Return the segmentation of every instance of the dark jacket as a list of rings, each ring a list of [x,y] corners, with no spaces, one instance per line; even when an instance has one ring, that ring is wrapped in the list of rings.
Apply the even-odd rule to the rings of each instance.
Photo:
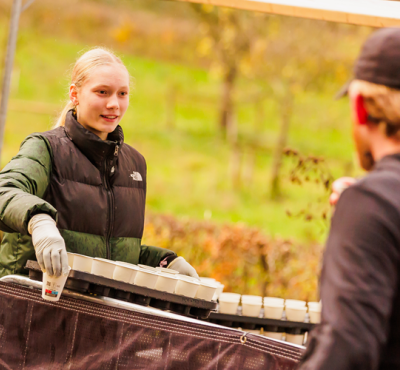
[[[166,249],[141,245],[141,239],[143,234],[146,192],[146,164],[142,155],[123,141],[123,133],[120,126],[104,141],[80,125],[70,111],[67,115],[65,126],[40,134],[32,134],[22,143],[20,151],[0,173],[0,229],[5,231],[0,252],[0,276],[16,273],[24,273],[23,267],[28,259],[35,259],[34,249],[26,227],[33,214],[46,213],[55,219],[66,244],[67,251],[92,256],[133,263],[142,263],[156,267],[163,258],[176,255]]]
[[[336,207],[324,257],[320,288],[322,303],[322,323],[312,331],[300,370],[393,370],[400,369],[400,285],[399,281],[400,265],[400,154],[384,157],[370,174],[343,192]]]

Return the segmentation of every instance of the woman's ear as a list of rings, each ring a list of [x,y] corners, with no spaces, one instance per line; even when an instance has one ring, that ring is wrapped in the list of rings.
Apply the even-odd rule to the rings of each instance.
[[[77,95],[77,89],[75,84],[71,84],[69,90],[69,94],[70,100],[75,106],[79,104],[78,102]]]
[[[365,104],[364,99],[362,95],[358,94],[354,99],[355,117],[358,124],[366,124],[368,120],[368,113],[366,109],[365,108]]]

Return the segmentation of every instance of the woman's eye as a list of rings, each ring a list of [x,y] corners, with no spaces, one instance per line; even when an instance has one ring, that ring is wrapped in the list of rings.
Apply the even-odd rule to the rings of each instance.
[[[129,94],[126,92],[123,92],[119,93],[123,96],[125,96]]]
[[[99,93],[102,94],[106,94],[106,91],[104,90],[100,90]]]

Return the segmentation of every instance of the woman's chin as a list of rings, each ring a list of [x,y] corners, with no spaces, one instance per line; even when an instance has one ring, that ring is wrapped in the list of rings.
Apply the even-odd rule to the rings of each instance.
[[[99,127],[97,129],[99,132],[106,133],[108,134],[113,132],[116,128],[118,125],[118,121],[117,123],[103,124]]]

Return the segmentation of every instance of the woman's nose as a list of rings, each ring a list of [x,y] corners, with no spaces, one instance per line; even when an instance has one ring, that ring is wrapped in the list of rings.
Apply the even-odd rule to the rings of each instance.
[[[119,107],[118,99],[117,96],[113,95],[108,99],[107,104],[107,108],[110,109],[118,109]]]

